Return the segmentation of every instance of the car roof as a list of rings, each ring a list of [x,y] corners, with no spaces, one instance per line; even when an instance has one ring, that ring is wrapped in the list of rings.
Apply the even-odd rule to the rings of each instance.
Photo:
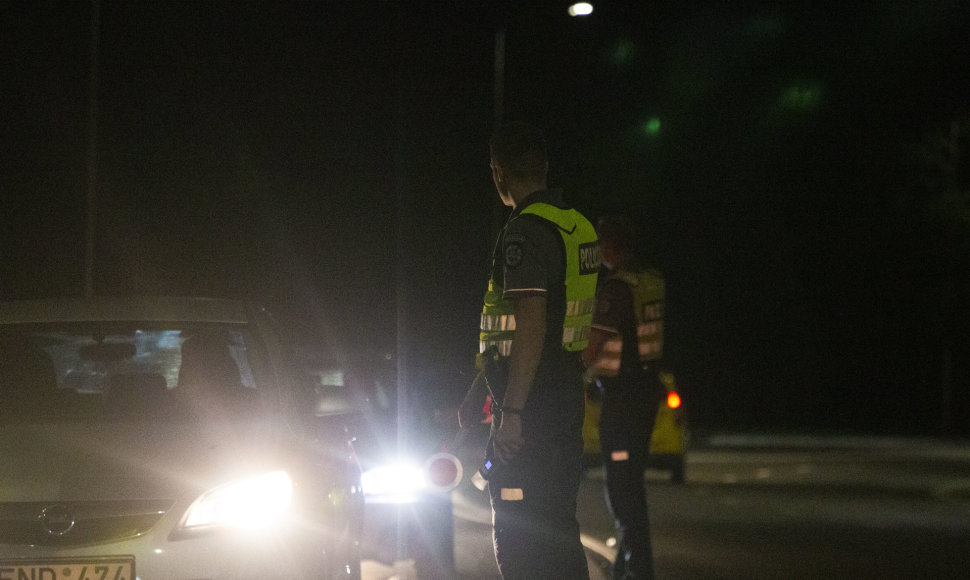
[[[93,298],[61,298],[9,301],[0,301],[0,324],[17,324],[67,322],[150,321],[159,322],[168,321],[226,323],[245,323],[251,320],[247,303],[238,300],[177,297],[97,297]]]

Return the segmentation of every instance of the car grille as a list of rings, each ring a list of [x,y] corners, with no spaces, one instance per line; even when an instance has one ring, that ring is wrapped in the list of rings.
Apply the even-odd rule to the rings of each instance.
[[[173,500],[123,500],[119,501],[84,501],[0,503],[0,544],[51,546],[75,546],[119,541],[144,534],[171,508]]]

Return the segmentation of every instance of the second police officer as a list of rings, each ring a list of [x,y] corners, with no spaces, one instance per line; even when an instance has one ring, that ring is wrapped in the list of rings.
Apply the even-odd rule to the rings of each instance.
[[[625,218],[608,216],[598,220],[598,232],[606,274],[597,292],[597,302],[589,344],[583,355],[584,363],[589,367],[588,376],[595,376],[603,390],[600,430],[601,451],[605,467],[607,496],[620,537],[613,573],[614,580],[653,579],[654,571],[644,476],[657,409],[666,392],[660,378],[660,363],[663,353],[663,328],[665,281],[657,270],[641,269],[635,260],[633,227]]]

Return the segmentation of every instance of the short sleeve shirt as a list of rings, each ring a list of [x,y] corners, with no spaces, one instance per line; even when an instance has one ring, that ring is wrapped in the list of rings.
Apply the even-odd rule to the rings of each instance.
[[[597,290],[596,305],[593,316],[592,327],[613,334],[621,335],[624,345],[621,363],[621,369],[638,369],[640,365],[637,344],[636,319],[634,309],[633,293],[628,285],[622,279],[614,277],[606,277]]]
[[[633,306],[633,297],[629,287],[625,282],[616,278],[608,278],[600,285],[596,297],[596,306],[593,317],[592,327],[614,334],[620,334],[627,328],[635,325]]]
[[[538,202],[563,207],[561,191],[539,191],[526,198],[513,215],[505,230],[502,242],[502,254],[504,285],[504,297],[513,298],[528,296],[544,296],[564,285],[565,269],[562,241],[557,231],[545,219],[529,215],[518,217],[519,213],[530,204]]]
[[[526,407],[543,410],[530,418],[533,437],[555,437],[565,429],[570,436],[578,432],[582,423],[583,403],[579,353],[565,351],[562,347],[562,322],[565,311],[565,256],[562,238],[554,224],[536,215],[520,215],[522,210],[532,203],[545,203],[559,207],[566,207],[559,190],[547,190],[532,193],[513,211],[496,251],[495,265],[501,267],[501,272],[495,272],[496,277],[501,275],[504,299],[513,299],[529,296],[545,296],[547,300],[547,336]]]

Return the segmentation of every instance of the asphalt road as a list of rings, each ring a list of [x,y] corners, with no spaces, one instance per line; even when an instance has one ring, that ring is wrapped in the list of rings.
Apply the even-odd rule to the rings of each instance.
[[[649,498],[657,577],[662,579],[889,578],[968,578],[970,569],[970,444],[908,439],[788,437],[719,435],[697,442],[688,456],[686,485],[671,485],[664,473],[646,472],[645,479]],[[499,578],[491,552],[489,512],[485,495],[464,482],[454,494],[456,564],[460,580]],[[614,527],[603,499],[602,469],[590,468],[584,476],[578,512],[593,580],[609,577]],[[386,570],[369,578],[390,578]]]
[[[688,485],[680,488],[648,483],[658,578],[970,578],[970,444],[943,443],[927,440],[879,439],[756,438],[723,437],[689,456]]]

